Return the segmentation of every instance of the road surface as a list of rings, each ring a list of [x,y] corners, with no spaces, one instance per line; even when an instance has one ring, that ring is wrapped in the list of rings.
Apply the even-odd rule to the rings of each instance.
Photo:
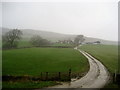
[[[84,51],[79,50],[76,48],[74,49],[76,49],[80,52],[87,58],[89,62],[90,68],[87,74],[81,78],[75,81],[71,81],[70,83],[63,83],[62,85],[58,85],[50,87],[48,88],[77,88],[75,89],[80,88],[102,88],[104,87],[106,83],[108,83],[110,77],[109,73],[103,64],[99,61],[86,52]]]

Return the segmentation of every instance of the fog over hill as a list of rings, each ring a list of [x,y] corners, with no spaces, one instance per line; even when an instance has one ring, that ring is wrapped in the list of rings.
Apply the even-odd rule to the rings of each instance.
[[[22,35],[23,38],[22,39],[28,40],[34,35],[39,35],[44,38],[50,40],[54,42],[60,40],[65,40],[69,39],[74,40],[74,37],[75,39],[76,35],[67,34],[63,34],[52,32],[45,31],[41,30],[40,32],[40,30],[26,29],[21,29],[22,33],[23,31],[23,37]],[[103,39],[94,38],[85,36],[84,39],[85,37],[85,42],[92,42],[97,41],[101,41],[102,44],[117,45],[117,42],[115,41],[101,40]],[[12,29],[5,28],[4,28],[0,29],[1,31],[2,29],[2,34],[0,31],[0,37],[3,33],[3,35],[7,32],[11,30]]]

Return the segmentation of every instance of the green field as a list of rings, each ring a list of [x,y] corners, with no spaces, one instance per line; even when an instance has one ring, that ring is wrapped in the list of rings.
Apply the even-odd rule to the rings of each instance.
[[[118,46],[110,45],[84,45],[79,48],[81,49],[88,52],[89,53],[95,57],[103,63],[108,69],[111,73],[113,73],[118,70]]]
[[[5,75],[16,75],[14,76],[22,75],[26,75],[39,76],[40,74],[40,72],[68,72],[69,67],[70,68],[72,69],[72,73],[82,73],[88,71],[89,65],[87,60],[79,51],[75,50],[72,48],[26,48],[24,49],[20,49],[4,50],[3,53],[2,59],[3,68],[2,66],[3,71],[2,74]],[[50,82],[32,82],[26,83],[28,82],[3,82],[3,87],[12,88],[17,88],[21,87],[22,88],[26,88],[32,85],[31,87],[34,88],[40,87],[44,87],[57,84],[57,83],[52,81]]]
[[[3,62],[2,60],[3,66],[3,75],[35,75],[39,75],[41,71],[42,72],[64,72],[68,71],[69,68],[71,68],[73,72],[82,72],[86,70],[88,63],[87,65],[87,60],[82,54],[75,50],[71,48],[39,48],[25,48],[27,49],[22,49],[4,50],[3,53],[3,57],[2,55]]]

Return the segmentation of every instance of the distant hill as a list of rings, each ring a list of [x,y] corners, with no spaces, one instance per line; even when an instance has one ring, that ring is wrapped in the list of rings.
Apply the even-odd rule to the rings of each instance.
[[[28,29],[21,29],[21,30],[23,33],[23,39],[28,40],[34,35],[39,35],[44,38],[50,40],[54,42],[60,40],[65,40],[69,39],[74,40],[74,39],[76,36],[77,35],[63,34],[52,32],[44,31],[40,30],[42,31],[38,30]],[[103,44],[113,45],[117,45],[117,42],[116,41],[112,41],[104,40],[96,38],[88,37],[85,36],[85,42],[90,42],[99,41]],[[0,37],[3,33],[4,34],[9,31],[12,30],[7,28],[0,28],[0,31],[2,29],[2,33],[0,32]]]

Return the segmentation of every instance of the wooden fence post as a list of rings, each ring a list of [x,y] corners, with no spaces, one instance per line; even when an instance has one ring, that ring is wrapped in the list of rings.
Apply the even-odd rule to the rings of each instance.
[[[115,83],[115,73],[112,74],[113,78],[111,79],[113,79],[113,83]]]
[[[118,74],[120,73],[116,74],[116,82],[118,85],[119,88],[120,86],[120,74]]]
[[[58,75],[60,81],[61,77],[61,73],[59,71],[59,77]]]
[[[117,74],[115,69],[115,83],[117,78],[116,77]]]
[[[48,79],[48,72],[46,72],[46,82]]]
[[[116,83],[116,69],[114,74],[113,72],[113,83]]]
[[[69,70],[69,81],[71,81],[71,67]]]
[[[42,77],[42,71],[41,74],[41,80],[43,80]]]

